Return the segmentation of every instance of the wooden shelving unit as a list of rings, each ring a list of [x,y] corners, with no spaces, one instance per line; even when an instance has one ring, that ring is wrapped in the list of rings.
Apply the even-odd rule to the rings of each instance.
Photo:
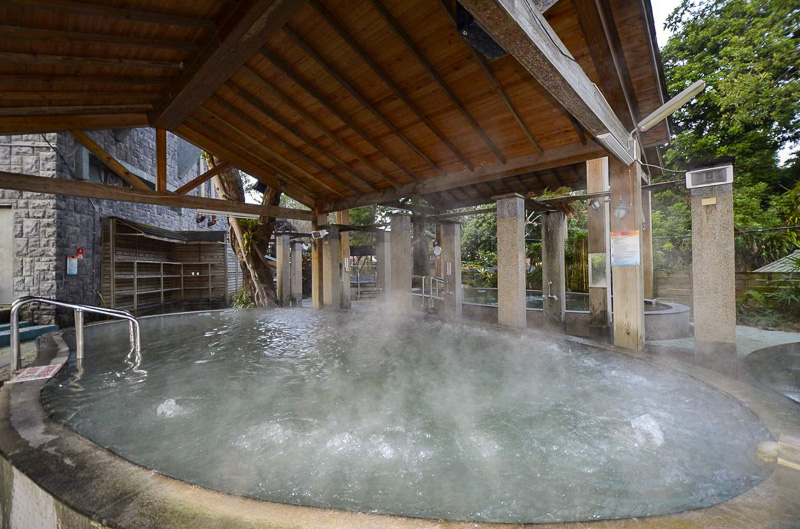
[[[224,307],[227,299],[226,260],[225,232],[174,232],[113,217],[103,219],[102,293],[107,304],[115,308],[130,310],[136,315]]]

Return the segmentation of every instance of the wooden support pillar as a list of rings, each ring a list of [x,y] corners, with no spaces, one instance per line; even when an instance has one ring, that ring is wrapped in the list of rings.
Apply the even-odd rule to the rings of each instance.
[[[446,318],[457,319],[461,317],[463,297],[462,288],[461,253],[461,224],[456,221],[441,222],[441,239],[440,244],[442,248],[441,258],[442,276],[444,280],[443,301],[441,315]]]
[[[341,280],[341,265],[339,261],[340,251],[340,234],[338,228],[331,226],[327,228],[329,234],[322,239],[322,253],[323,271],[322,290],[323,306],[326,308],[341,309],[341,293],[342,289]]]
[[[611,290],[609,285],[611,276],[609,255],[607,251],[609,235],[609,203],[603,199],[597,199],[587,209],[588,223],[589,283],[590,325],[607,330],[611,322]],[[609,164],[608,157],[586,161],[587,183],[587,194],[609,191]]]
[[[344,231],[339,233],[340,254],[339,258],[342,265],[342,273],[341,271],[342,281],[341,308],[349,309],[351,305],[350,270],[351,266],[350,259],[350,245],[349,232]],[[349,225],[349,210],[344,210],[336,212],[336,224]]]
[[[166,130],[159,128],[156,131],[156,191],[163,192],[167,192],[167,139]]]
[[[637,162],[628,166],[614,158],[609,160],[610,177],[611,239],[614,344],[621,347],[642,351],[645,342],[643,277],[641,257],[641,169]]]
[[[391,283],[390,303],[391,311],[395,313],[409,313],[412,308],[412,297],[411,293],[412,283],[412,259],[411,236],[411,227],[410,216],[403,214],[393,214],[391,218],[390,246],[389,250],[391,258]]]
[[[565,297],[566,293],[565,280],[565,216],[562,211],[542,213],[542,273],[543,307],[546,328],[552,331],[565,332]]]
[[[292,302],[294,306],[300,306],[302,302],[303,291],[302,278],[302,257],[303,251],[301,242],[294,242],[290,245],[292,246],[291,257],[291,265],[290,263],[291,273],[290,286]]]
[[[498,324],[507,326],[523,328],[527,326],[526,309],[526,297],[525,284],[526,280],[525,257],[525,211],[524,198],[518,194],[511,194],[497,197],[497,248],[498,270]]]
[[[391,297],[391,266],[390,243],[390,233],[386,231],[378,231],[376,234],[376,298],[379,311],[387,307]]]
[[[323,273],[322,252],[322,239],[313,239],[311,256],[312,266],[312,308],[319,309],[323,307],[322,292]],[[314,217],[312,221],[312,230],[316,231],[327,227],[327,215],[319,210],[315,210]]]
[[[651,198],[652,192],[648,190],[642,190],[642,212],[643,216],[642,225],[642,253],[643,283],[644,299],[652,299],[655,297],[654,288],[654,272],[652,235],[652,209]]]
[[[290,241],[288,235],[278,235],[276,238],[276,267],[277,273],[276,292],[278,303],[282,306],[288,306],[291,297],[290,290],[291,289],[290,282]]]

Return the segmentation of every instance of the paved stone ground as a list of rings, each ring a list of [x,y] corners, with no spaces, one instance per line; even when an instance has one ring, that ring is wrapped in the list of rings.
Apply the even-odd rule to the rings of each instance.
[[[737,325],[736,329],[737,341],[737,356],[742,359],[755,350],[780,344],[800,342],[800,333],[767,330],[746,326]],[[694,341],[693,337],[679,339],[648,341],[647,344],[652,345],[685,349],[694,349]]]
[[[4,347],[0,347],[0,381],[4,381],[10,378],[10,373],[9,369],[10,361],[10,346],[6,346]],[[30,364],[35,358],[37,349],[35,340],[21,343],[21,351],[23,366],[24,367]]]

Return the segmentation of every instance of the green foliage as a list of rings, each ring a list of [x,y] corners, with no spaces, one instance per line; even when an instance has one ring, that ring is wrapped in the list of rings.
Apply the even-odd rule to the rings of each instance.
[[[493,254],[496,263],[496,251],[497,243],[496,239],[497,229],[496,215],[490,213],[463,217],[462,224],[462,258],[466,261],[480,261],[488,255]]]
[[[251,308],[255,306],[251,296],[244,286],[242,286],[234,292],[231,302],[231,306],[235,308]]]
[[[800,164],[796,152],[793,162],[784,167],[779,166],[777,153],[782,148],[800,140],[800,48],[796,30],[800,23],[800,10],[797,3],[778,0],[685,0],[669,17],[668,26],[675,32],[662,51],[669,92],[673,95],[700,78],[708,83],[706,91],[673,115],[677,136],[664,154],[666,165],[673,169],[684,169],[690,161],[735,156],[734,210],[736,227],[741,230],[797,225],[800,220]],[[680,268],[691,262],[690,211],[681,194],[673,191],[654,194],[654,245],[657,268]],[[737,269],[750,270],[782,256],[800,245],[800,232],[780,231],[752,237],[737,237]]]

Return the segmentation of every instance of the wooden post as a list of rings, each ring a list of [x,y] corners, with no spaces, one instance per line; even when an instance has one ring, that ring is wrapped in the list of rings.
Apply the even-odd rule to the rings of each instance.
[[[603,199],[597,199],[594,203],[597,207],[591,206],[587,208],[588,224],[588,244],[590,279],[589,287],[590,319],[590,325],[607,329],[611,321],[610,314],[611,302],[610,295],[611,291],[609,283],[611,279],[610,264],[607,248],[609,231],[608,226],[609,206],[607,201]],[[586,162],[587,182],[587,194],[609,191],[609,166],[608,157],[591,160]]]
[[[323,308],[322,295],[323,266],[322,259],[322,239],[314,239],[312,242],[312,253],[311,257],[312,265],[312,307],[316,309]],[[319,230],[327,225],[327,214],[323,213],[320,209],[315,209],[314,219],[312,221],[312,230]]]
[[[644,299],[652,299],[655,297],[654,290],[654,271],[652,237],[652,220],[651,191],[645,190],[642,193],[642,211],[643,215],[642,228],[642,259]]]
[[[342,265],[342,283],[341,308],[349,309],[351,305],[350,278],[350,243],[348,231],[343,231],[339,233],[340,255],[340,261]],[[344,210],[336,212],[336,224],[349,225],[349,210]]]
[[[622,347],[642,351],[645,341],[643,280],[641,254],[642,243],[641,232],[641,169],[637,162],[628,166],[612,157],[609,161],[611,195],[610,208],[612,271],[614,345]]]
[[[163,192],[167,192],[167,143],[166,130],[158,128],[160,129],[156,129],[156,191]]]

